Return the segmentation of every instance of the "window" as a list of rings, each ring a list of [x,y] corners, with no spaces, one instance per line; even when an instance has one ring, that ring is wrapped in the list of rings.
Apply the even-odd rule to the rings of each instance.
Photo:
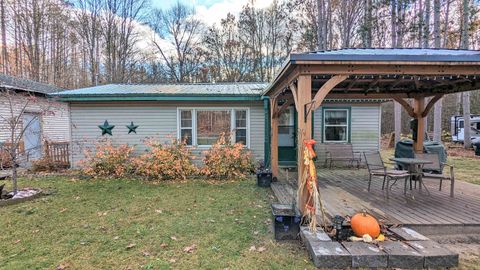
[[[185,141],[187,145],[192,145],[193,141],[193,136],[192,129],[193,131],[192,111],[190,110],[181,110],[180,113],[180,139]]]
[[[248,146],[248,116],[248,109],[202,108],[200,109],[179,109],[179,137],[186,140],[187,145],[209,146],[215,143],[223,133],[228,137],[229,135],[232,142],[241,143]]]
[[[295,145],[295,136],[294,131],[295,133],[294,118],[294,111],[293,107],[289,107],[289,108],[281,113],[278,119],[278,146],[283,147],[294,147]]]
[[[349,109],[323,109],[323,142],[349,142]]]

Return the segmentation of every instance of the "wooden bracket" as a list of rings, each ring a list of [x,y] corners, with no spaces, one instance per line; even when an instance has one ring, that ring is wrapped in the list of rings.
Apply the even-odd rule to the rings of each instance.
[[[402,105],[402,106],[407,112],[411,117],[416,118],[416,114],[414,110],[407,101],[406,102],[403,98],[397,97],[393,97],[393,99],[397,102]]]
[[[332,77],[328,80],[328,81],[324,83],[320,89],[318,91],[312,101],[313,103],[313,110],[316,110],[321,104],[329,92],[336,86],[343,81],[348,78],[348,75],[336,75]]]
[[[436,94],[432,99],[431,98],[429,102],[422,113],[422,117],[426,117],[431,109],[432,109],[436,102],[442,98],[443,96],[443,94]]]

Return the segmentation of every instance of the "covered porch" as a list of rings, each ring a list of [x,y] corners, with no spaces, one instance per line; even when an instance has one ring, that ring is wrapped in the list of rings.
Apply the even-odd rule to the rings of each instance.
[[[297,120],[297,162],[298,166],[297,187],[304,178],[303,142],[312,138],[312,115],[325,99],[392,99],[400,103],[412,118],[416,120],[416,136],[413,147],[415,152],[422,152],[425,131],[424,120],[435,104],[446,94],[480,89],[480,52],[464,50],[410,49],[345,49],[343,50],[325,51],[290,55],[279,74],[264,94],[269,97],[271,130],[268,144],[270,151],[270,166],[274,177],[279,177],[278,146],[278,116],[291,105],[295,107]],[[327,192],[323,189],[335,188],[333,180],[327,177],[322,181],[323,169],[318,169],[319,185],[322,195],[328,193],[332,196],[324,195],[323,201],[333,209],[342,205],[341,194],[350,197],[351,201],[346,200],[340,210],[344,211],[368,203],[374,204],[367,196],[358,203],[348,194],[360,192],[364,189],[358,180],[349,182],[347,178],[336,177],[345,185],[341,187],[342,193]],[[394,214],[398,209],[377,208],[372,210],[374,214],[376,210],[389,222],[414,222],[421,223],[423,219],[412,217],[407,213],[400,218]],[[446,210],[446,204],[435,204],[435,196],[425,197],[425,202],[415,202],[424,208],[430,205]],[[307,196],[306,190],[300,190],[296,199],[297,208],[303,213]],[[476,212],[475,207],[470,208],[464,207],[465,216]],[[435,214],[426,223],[442,222]],[[465,197],[465,202],[470,200],[470,197]],[[416,215],[423,216],[420,210]],[[457,212],[452,208],[452,215]],[[385,206],[392,204],[394,200]]]

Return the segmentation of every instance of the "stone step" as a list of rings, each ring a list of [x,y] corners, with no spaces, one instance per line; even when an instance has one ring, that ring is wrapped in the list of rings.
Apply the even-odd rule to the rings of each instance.
[[[454,253],[415,231],[411,229],[395,228],[392,232],[398,231],[397,237],[403,239],[413,239],[415,240],[392,241],[379,242],[375,244],[360,242],[339,242],[333,241],[322,229],[318,229],[317,232],[310,232],[307,227],[301,227],[300,234],[302,240],[308,251],[310,257],[313,261],[314,265],[319,268],[388,268],[416,269],[423,268],[446,268],[458,266],[459,255]]]
[[[406,243],[412,247],[424,257],[424,268],[447,268],[454,267],[458,266],[459,259],[459,255],[442,246],[436,242],[432,241],[407,241]]]

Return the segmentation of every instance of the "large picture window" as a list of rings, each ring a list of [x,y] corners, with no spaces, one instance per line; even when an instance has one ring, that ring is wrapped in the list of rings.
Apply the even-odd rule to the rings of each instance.
[[[215,108],[205,108],[191,109],[179,109],[179,139],[184,139],[188,145],[209,146],[215,143],[223,133],[234,143],[237,142],[248,146],[249,141],[248,130],[249,117],[248,113],[248,109],[238,108],[233,109]]]
[[[335,142],[340,143],[349,141],[349,128],[350,130],[349,123],[350,123],[349,118],[350,116],[349,109],[327,109],[327,108],[323,110],[323,141],[328,143],[329,142]]]

